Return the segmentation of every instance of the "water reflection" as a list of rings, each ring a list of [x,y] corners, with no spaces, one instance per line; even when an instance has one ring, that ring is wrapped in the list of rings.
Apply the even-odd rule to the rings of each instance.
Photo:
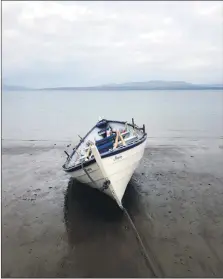
[[[102,193],[94,189],[71,178],[69,181],[67,189],[65,196],[64,207],[64,217],[69,240],[70,244],[75,245],[81,242],[86,241],[100,235],[104,234],[108,225],[111,223],[119,223],[123,217],[123,212],[119,208],[117,204],[109,197]]]
[[[64,216],[68,238],[69,248],[69,262],[73,264],[66,264],[66,270],[68,271],[73,268],[82,277],[95,277],[99,278],[106,277],[106,278],[119,277],[127,278],[132,277],[146,277],[148,274],[148,269],[140,253],[137,241],[127,218],[124,213],[112,199],[99,191],[91,188],[70,178],[65,196],[64,205]],[[129,182],[124,198],[123,203],[128,210],[134,213],[138,203],[138,196],[135,190],[136,186]]]
[[[123,211],[118,206],[114,200],[99,191],[79,182],[74,179],[70,178],[65,195],[64,206],[64,218],[68,236],[69,242],[72,246],[82,242],[88,241],[104,235],[110,230],[110,233],[114,232],[117,227],[122,225],[123,221],[125,218]],[[123,199],[123,205],[133,212],[136,205],[137,197],[137,193],[131,181],[128,186]]]

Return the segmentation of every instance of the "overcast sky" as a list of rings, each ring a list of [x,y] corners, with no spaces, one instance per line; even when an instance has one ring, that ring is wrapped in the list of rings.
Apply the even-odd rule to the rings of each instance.
[[[4,83],[37,87],[50,86],[83,86],[134,81],[165,80],[182,80],[197,83],[223,83],[223,4],[219,2],[193,2],[137,2],[29,2],[2,2],[3,76]]]

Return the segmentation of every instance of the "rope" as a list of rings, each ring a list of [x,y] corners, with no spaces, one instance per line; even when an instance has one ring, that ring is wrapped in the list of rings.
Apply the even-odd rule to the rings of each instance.
[[[97,184],[95,182],[89,174],[87,170],[84,168],[83,161],[81,161],[81,166],[83,170],[91,181],[95,187],[96,188],[97,188]],[[89,148],[90,150],[90,147]]]
[[[140,236],[135,225],[126,208],[123,207],[123,210],[129,221],[132,226],[133,229],[136,235],[136,237],[138,241],[141,246],[143,255],[145,259],[149,265],[150,268],[154,276],[154,277],[159,278],[164,277],[155,265],[154,262],[148,254]]]
[[[143,252],[144,257],[148,264],[150,269],[155,277],[159,278],[163,277],[160,271],[158,271],[158,268],[154,265],[154,261],[149,256],[144,245],[140,236],[135,225],[126,208],[122,206],[122,203],[120,206],[123,210],[129,221],[136,235],[136,237],[142,249],[142,254]],[[87,170],[85,169],[83,165],[83,161],[81,161],[81,166],[84,171],[96,188],[98,188],[96,183],[95,182],[91,177]],[[99,190],[103,190],[102,191],[107,188],[107,185],[105,185]],[[112,194],[115,200],[117,200],[116,199],[112,190],[111,192]]]

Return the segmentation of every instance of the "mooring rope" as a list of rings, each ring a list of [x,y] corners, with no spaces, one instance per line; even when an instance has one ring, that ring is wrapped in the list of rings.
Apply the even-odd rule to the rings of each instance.
[[[137,229],[135,225],[126,208],[124,207],[123,206],[123,210],[129,221],[136,235],[137,241],[138,239],[140,246],[141,244],[142,251],[145,259],[149,265],[150,268],[154,276],[155,277],[159,278],[164,277],[161,273],[161,271],[157,269],[159,268],[155,266],[154,261],[148,254],[140,236]]]
[[[144,257],[148,264],[150,269],[155,277],[159,278],[164,277],[155,265],[153,260],[152,259],[148,254],[140,236],[136,227],[133,221],[126,208],[122,206],[122,204],[118,205],[122,208],[130,223],[136,235],[136,237],[142,249],[142,254],[143,252]],[[95,187],[98,188],[97,185],[83,165],[83,161],[81,161],[81,166],[83,170],[86,174]],[[112,193],[114,200],[118,201],[114,195],[113,191],[110,192]]]

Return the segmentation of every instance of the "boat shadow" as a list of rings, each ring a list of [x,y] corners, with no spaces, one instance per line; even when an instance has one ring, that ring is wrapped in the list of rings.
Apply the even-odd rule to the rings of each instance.
[[[119,207],[115,201],[103,193],[84,184],[72,178],[70,178],[65,194],[64,201],[64,220],[68,236],[68,241],[73,246],[79,243],[88,241],[90,239],[97,238],[113,231],[115,233],[116,228],[123,224],[123,220],[125,219],[124,212]],[[132,212],[136,206],[137,198],[137,193],[131,181],[128,185],[123,199],[123,203],[125,207]]]

